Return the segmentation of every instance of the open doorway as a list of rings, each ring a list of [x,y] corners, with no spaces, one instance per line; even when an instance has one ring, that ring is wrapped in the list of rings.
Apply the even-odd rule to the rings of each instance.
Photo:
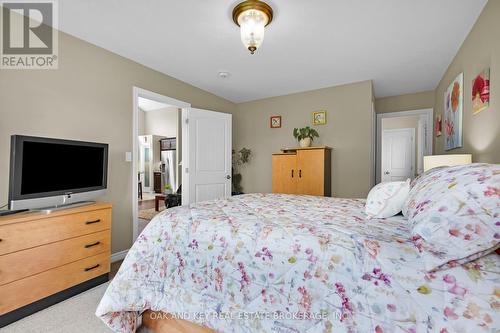
[[[190,104],[180,101],[142,89],[134,87],[133,94],[134,99],[133,122],[133,188],[133,235],[134,241],[152,218],[165,209],[165,199],[177,199],[180,204],[180,195],[175,198],[182,185],[182,162],[183,150],[188,148],[182,146],[182,111],[190,107]]]
[[[432,154],[433,110],[431,109],[377,114],[377,131],[376,166],[376,183],[391,181],[400,181],[408,178],[413,179],[418,175],[423,172],[423,156]]]

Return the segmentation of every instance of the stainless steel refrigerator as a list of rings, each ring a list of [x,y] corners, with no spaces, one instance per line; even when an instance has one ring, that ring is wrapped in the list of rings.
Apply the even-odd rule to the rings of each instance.
[[[176,173],[177,166],[176,159],[176,149],[168,150],[161,151],[161,161],[162,183],[163,193],[166,185],[170,185],[174,194],[177,191],[178,187]]]

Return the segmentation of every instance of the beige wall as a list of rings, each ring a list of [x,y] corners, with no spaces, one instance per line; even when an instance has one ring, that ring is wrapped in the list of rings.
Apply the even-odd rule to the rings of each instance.
[[[451,150],[447,152],[444,151],[444,134],[434,140],[436,154],[450,153],[454,154],[461,153],[472,153],[474,162],[500,163],[500,43],[499,39],[500,25],[500,0],[490,0],[487,4],[456,56],[447,70],[437,88],[435,96],[435,115],[443,115],[444,103],[444,94],[448,86],[457,75],[463,72],[464,76],[463,148]],[[490,108],[476,115],[472,115],[471,87],[473,78],[486,67],[490,67]]]
[[[373,174],[372,161],[372,84],[370,80],[362,82],[255,101],[237,105],[237,112],[233,115],[234,123],[234,148],[239,149],[243,147],[250,148],[254,154],[250,163],[242,169],[244,192],[271,192],[272,177],[271,168],[271,154],[284,147],[295,147],[297,143],[292,134],[294,127],[312,126],[312,111],[327,110],[327,125],[313,126],[320,133],[320,138],[314,141],[314,145],[325,145],[333,147],[332,168],[332,192],[334,196],[345,197],[365,197],[370,188]],[[270,115],[282,115],[282,129],[270,129],[269,120]]]
[[[145,134],[150,135],[155,135],[167,137],[177,137],[178,127],[178,108],[172,107],[168,107],[162,109],[149,111],[145,112],[144,121],[145,121],[144,128]]]
[[[428,91],[417,93],[409,94],[387,97],[379,98],[375,100],[375,109],[377,113],[382,113],[404,111],[434,108],[435,91]]]
[[[21,134],[110,143],[108,194],[103,200],[111,202],[114,206],[113,214],[112,251],[116,252],[130,247],[132,238],[132,187],[131,180],[132,164],[125,161],[125,152],[132,151],[132,87],[136,86],[190,103],[195,107],[228,112],[234,111],[235,104],[100,48],[61,32],[60,37],[59,70],[0,70],[0,205],[7,203],[10,135]]]

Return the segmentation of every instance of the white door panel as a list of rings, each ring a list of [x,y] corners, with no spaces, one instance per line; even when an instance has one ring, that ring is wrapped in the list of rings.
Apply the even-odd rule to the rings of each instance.
[[[381,177],[383,182],[392,181],[403,181],[409,178],[413,178],[415,169],[414,165],[415,155],[415,130],[411,128],[404,128],[406,129],[384,130],[382,134],[382,173]]]
[[[226,194],[225,184],[218,183],[216,184],[195,184],[195,202],[197,202],[227,197]]]
[[[227,124],[224,120],[208,118],[210,119],[195,119],[193,126],[195,126],[194,132],[196,137],[196,172],[226,172],[226,153],[225,148],[226,134],[226,128]]]
[[[232,115],[228,114],[199,109],[189,108],[183,118],[187,119],[186,134],[189,155],[188,159],[184,158],[183,167],[188,179],[187,184],[183,184],[188,187],[188,194],[183,189],[183,204],[187,204],[202,201],[228,197],[231,196],[231,164],[232,136]]]

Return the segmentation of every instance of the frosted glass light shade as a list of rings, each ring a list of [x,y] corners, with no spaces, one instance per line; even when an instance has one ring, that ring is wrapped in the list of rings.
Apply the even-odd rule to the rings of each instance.
[[[451,166],[471,164],[472,162],[472,154],[450,154],[448,155],[440,155],[424,156],[424,171],[426,171],[437,167],[446,166]]]
[[[240,14],[238,18],[238,24],[240,25],[241,37],[242,42],[249,51],[253,54],[261,45],[264,39],[265,27],[269,20],[268,16],[263,12],[259,10],[251,9]]]

